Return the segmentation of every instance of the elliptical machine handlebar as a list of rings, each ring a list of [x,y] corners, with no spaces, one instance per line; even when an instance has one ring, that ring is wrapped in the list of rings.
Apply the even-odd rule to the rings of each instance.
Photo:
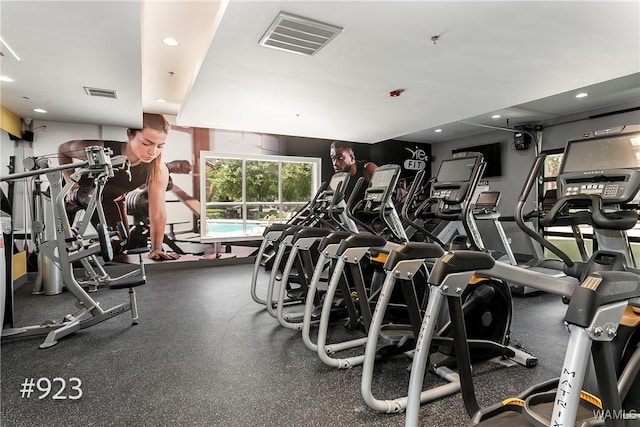
[[[339,230],[350,232],[351,224],[344,223],[349,221],[347,204],[345,198],[345,192],[342,190],[347,187],[348,177],[347,180],[343,182],[339,182],[335,190],[332,198],[327,209],[328,216],[332,219],[332,224],[336,224]],[[342,219],[338,218],[343,213],[347,215],[347,219],[343,221]],[[341,204],[341,206],[337,205]]]
[[[331,220],[335,223],[339,224],[339,228],[344,229],[342,225],[335,217],[334,213],[335,214],[338,209],[340,209],[335,206],[344,198],[344,193],[341,191],[343,186],[343,182],[339,182],[333,193],[333,196],[330,201],[326,209],[328,215]]]
[[[434,215],[438,218],[448,221],[452,221],[461,220],[463,226],[467,235],[471,248],[477,251],[485,251],[486,249],[480,245],[470,227],[468,223],[472,220],[469,217],[470,212],[471,200],[474,194],[472,190],[476,188],[478,183],[482,176],[486,167],[486,163],[483,159],[475,165],[468,184],[464,197],[460,203],[460,209],[452,212],[450,208],[446,208],[448,200],[445,198],[439,199],[436,206]]]
[[[444,248],[445,244],[435,235],[424,227],[416,222],[409,214],[409,209],[411,202],[418,192],[419,190],[428,189],[435,180],[435,178],[429,179],[426,184],[422,185],[426,171],[421,170],[415,175],[414,179],[404,203],[401,212],[401,216],[404,221],[424,234],[428,239]],[[433,203],[433,199],[427,198],[426,200],[422,201],[416,209],[415,212],[420,212],[425,209]]]
[[[591,219],[593,224],[601,228],[615,230],[628,230],[633,228],[637,223],[638,219],[637,214],[633,211],[621,211],[608,213],[604,211],[602,198],[595,195],[579,194],[561,197],[545,217],[540,219],[540,224],[545,227],[550,226],[570,208],[576,205],[581,207],[585,206],[585,202],[590,207]]]
[[[375,230],[355,216],[354,212],[363,204],[364,204],[364,200],[355,201],[355,196],[359,193],[360,189],[364,184],[364,178],[360,177],[357,182],[350,195],[347,205],[347,216],[351,219],[357,224],[372,234],[376,234]]]
[[[287,222],[287,224],[295,224],[298,220],[302,219],[303,215],[308,211],[312,211],[314,207],[318,205],[318,200],[324,193],[329,186],[329,183],[325,181],[326,182],[322,182],[318,190],[312,199],[300,209],[296,213],[295,215],[290,218]]]
[[[573,267],[574,263],[568,255],[556,246],[551,243],[526,225],[524,219],[524,213],[523,215],[524,206],[531,192],[544,165],[546,154],[539,154],[536,158],[532,166],[527,179],[518,198],[514,215],[516,223],[521,230],[545,248],[549,250],[560,258],[565,264],[569,268]]]
[[[466,196],[462,204],[462,212],[461,214],[464,219],[462,222],[470,242],[471,248],[480,251],[487,252],[486,248],[481,246],[479,242],[476,240],[476,236],[472,231],[469,224],[472,219],[468,217],[471,213],[471,204],[474,191],[468,191]],[[470,189],[475,189],[484,173],[487,164],[484,160],[478,164],[476,172],[472,176],[472,180],[470,184]]]
[[[420,170],[415,175],[411,186],[407,195],[405,201],[401,210],[401,214],[403,218],[408,219],[409,215],[408,214],[409,205],[412,203],[407,203],[412,201],[419,189],[423,189],[422,184],[423,179],[424,181],[425,170]],[[427,185],[432,181],[431,179]]]

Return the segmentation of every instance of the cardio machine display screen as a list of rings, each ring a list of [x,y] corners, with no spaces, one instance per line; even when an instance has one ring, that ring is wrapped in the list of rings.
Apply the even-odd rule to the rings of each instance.
[[[343,192],[344,190],[345,182],[348,177],[349,176],[347,172],[340,172],[333,175],[329,183],[329,189],[333,191],[337,190],[339,185],[341,184],[341,188]]]
[[[496,207],[499,201],[500,196],[500,192],[494,191],[488,191],[484,192],[481,192],[478,196],[475,203],[477,207]]]
[[[388,188],[393,182],[398,172],[398,169],[390,169],[386,170],[381,168],[375,170],[372,176],[370,184],[370,188]]]
[[[601,170],[626,169],[635,169],[640,168],[640,132],[623,135],[619,135],[593,139],[569,141],[565,151],[559,173],[580,172]]]
[[[443,160],[440,165],[436,178],[436,182],[468,182],[471,178],[472,173],[476,164],[477,157],[463,157],[461,158],[456,158]]]

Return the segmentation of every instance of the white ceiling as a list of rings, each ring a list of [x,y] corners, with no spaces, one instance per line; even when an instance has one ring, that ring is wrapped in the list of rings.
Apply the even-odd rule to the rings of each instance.
[[[0,35],[21,58],[18,63],[3,47],[0,72],[16,81],[1,84],[1,103],[22,118],[122,126],[140,126],[142,110],[176,115],[176,124],[370,143],[391,139],[434,143],[487,131],[466,122],[498,126],[549,123],[568,114],[640,106],[640,1],[532,1],[168,1],[1,1],[0,6]],[[309,57],[258,46],[258,42],[280,11],[343,27],[343,31],[316,55]],[[118,100],[86,96],[84,86],[117,90]],[[181,45],[171,49],[159,41],[168,35],[179,40]],[[578,100],[573,96],[582,89],[591,95]],[[390,90],[405,90],[400,97],[389,97]],[[33,113],[35,106],[48,110],[46,114]],[[488,117],[496,112],[503,116],[496,121]],[[166,103],[156,102],[157,97],[168,99]]]

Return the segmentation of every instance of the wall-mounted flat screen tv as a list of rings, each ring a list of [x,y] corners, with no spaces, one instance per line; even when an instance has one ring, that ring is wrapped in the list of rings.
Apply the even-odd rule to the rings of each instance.
[[[483,177],[497,177],[502,175],[501,160],[501,145],[500,141],[495,143],[487,144],[475,146],[453,149],[452,154],[460,152],[480,152],[483,156],[484,160],[487,164],[484,172]]]

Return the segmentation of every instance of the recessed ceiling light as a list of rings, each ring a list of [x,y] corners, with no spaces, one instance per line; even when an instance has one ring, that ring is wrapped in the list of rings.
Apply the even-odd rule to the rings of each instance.
[[[495,114],[490,117],[493,119],[497,119],[501,117],[501,115],[497,114]]]
[[[176,39],[169,37],[162,39],[162,41],[163,43],[168,46],[174,47],[179,45],[179,43]]]
[[[47,110],[40,108],[34,108],[33,111],[39,113],[47,113]]]
[[[166,99],[162,98],[156,98],[155,100],[158,102],[163,103],[167,102]]]
[[[14,82],[14,79],[13,79],[9,77],[4,75],[0,75],[0,81],[3,82]]]
[[[435,129],[434,132],[438,133],[442,132],[442,129]]]
[[[579,93],[574,96],[577,98],[581,98],[586,97],[590,94],[583,92]]]

